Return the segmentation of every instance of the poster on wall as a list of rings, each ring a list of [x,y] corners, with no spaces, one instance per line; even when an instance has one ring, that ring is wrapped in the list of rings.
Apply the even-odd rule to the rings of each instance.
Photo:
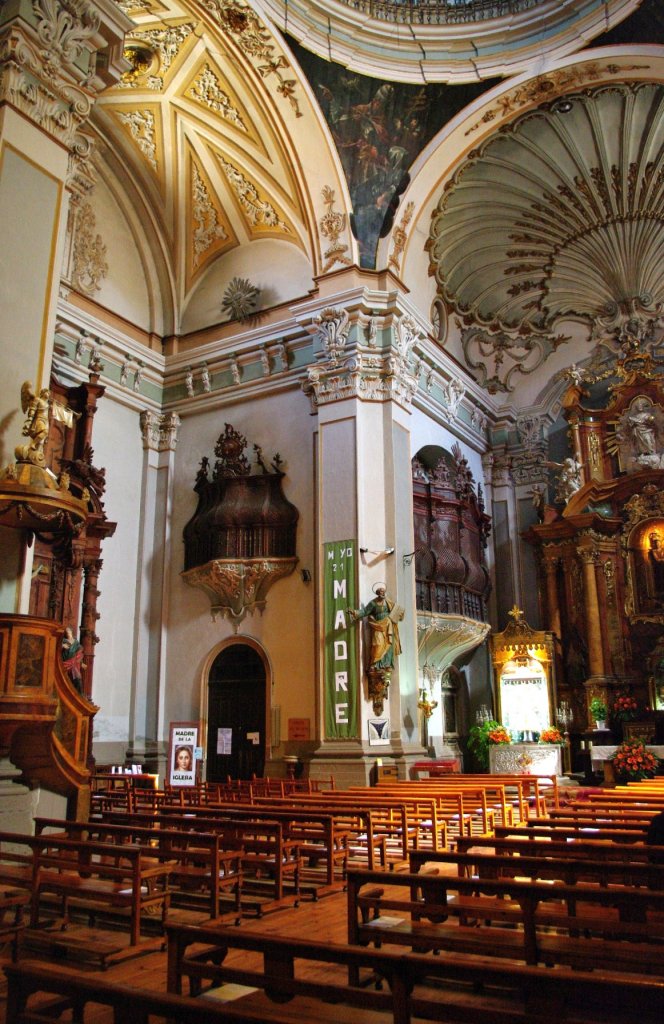
[[[324,568],[325,692],[325,735],[328,739],[356,738],[358,734],[358,675],[357,632],[350,619],[347,609],[356,607],[356,578],[355,542],[350,540],[324,544],[323,554]]]
[[[199,762],[195,758],[195,752],[198,745],[198,724],[194,722],[173,722],[170,724],[169,741],[168,776],[170,786],[194,786],[197,780],[196,773],[196,767]]]

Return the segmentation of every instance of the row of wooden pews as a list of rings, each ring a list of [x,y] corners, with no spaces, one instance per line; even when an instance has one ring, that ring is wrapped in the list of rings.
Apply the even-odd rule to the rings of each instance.
[[[106,846],[143,844],[142,855],[163,866],[173,846],[201,843],[197,880],[203,891],[217,871],[212,849],[222,850],[229,822],[242,829],[242,853],[255,831],[276,823],[303,859],[324,863],[327,876],[337,885],[346,880],[347,944],[333,944],[281,937],[261,931],[234,930],[212,916],[217,897],[209,904],[210,920],[193,926],[167,918],[169,995],[142,993],[135,1020],[148,1020],[148,1012],[183,1021],[223,1019],[212,1004],[191,997],[219,984],[236,983],[258,990],[257,994],[223,1009],[228,1020],[293,1020],[292,1014],[280,1015],[279,1004],[292,998],[310,1000],[300,1019],[330,1020],[328,1007],[338,1004],[382,1014],[381,1019],[408,1024],[412,1017],[454,1021],[540,1022],[569,1021],[577,1024],[660,1021],[664,1006],[664,866],[656,861],[664,851],[645,845],[645,832],[614,825],[647,825],[664,801],[664,790],[628,792],[561,806],[552,780],[479,776],[446,778],[341,792],[253,795],[251,802],[219,799],[216,792],[182,807],[166,798],[148,810],[99,809],[83,834]],[[44,969],[9,965],[8,1024],[34,1022],[26,1002],[33,991],[60,995],[83,1023],[87,1002],[106,1003],[121,1020],[119,987],[94,983],[94,989]],[[36,825],[41,837],[63,823],[42,820]],[[261,1016],[259,999],[275,1001],[268,1016]],[[171,863],[173,896],[179,883]],[[245,878],[243,858],[234,868]]]

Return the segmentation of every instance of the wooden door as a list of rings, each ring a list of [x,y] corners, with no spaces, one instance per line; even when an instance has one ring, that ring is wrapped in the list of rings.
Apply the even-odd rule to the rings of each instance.
[[[237,643],[225,648],[216,658],[211,668],[208,683],[208,722],[207,777],[208,781],[225,781],[228,776],[234,779],[250,779],[254,774],[260,778],[264,772],[266,741],[266,677],[264,664],[256,650],[246,644]],[[222,737],[230,744],[230,753],[218,752],[220,730],[226,730]]]

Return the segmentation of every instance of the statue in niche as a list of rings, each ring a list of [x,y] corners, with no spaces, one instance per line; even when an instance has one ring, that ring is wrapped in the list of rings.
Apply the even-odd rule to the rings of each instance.
[[[657,530],[651,530],[648,535],[648,560],[651,568],[654,594],[655,599],[661,604],[664,600],[664,548],[661,531]]]
[[[622,415],[616,425],[615,439],[622,463],[627,471],[637,471],[641,469],[656,469],[664,467],[664,412],[645,396],[638,396]]]

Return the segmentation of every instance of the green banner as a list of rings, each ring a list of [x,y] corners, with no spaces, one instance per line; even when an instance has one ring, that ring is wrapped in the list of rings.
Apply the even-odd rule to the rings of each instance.
[[[348,614],[348,608],[356,608],[356,569],[354,540],[324,544],[324,631],[325,641],[324,682],[325,704],[325,737],[330,739],[358,738],[358,680],[357,631]]]

